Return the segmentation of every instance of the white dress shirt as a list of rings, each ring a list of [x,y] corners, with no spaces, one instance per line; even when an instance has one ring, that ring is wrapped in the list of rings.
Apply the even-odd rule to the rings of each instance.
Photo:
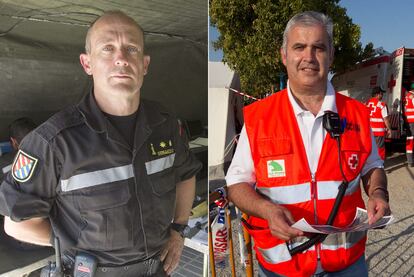
[[[381,115],[384,120],[389,114],[388,113],[388,109],[386,104],[382,107],[381,111]]]

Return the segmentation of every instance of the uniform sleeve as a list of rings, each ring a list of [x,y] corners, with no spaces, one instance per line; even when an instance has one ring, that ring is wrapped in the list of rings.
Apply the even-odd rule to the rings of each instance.
[[[382,109],[381,112],[382,118],[386,118],[389,114],[388,113],[388,108],[386,104],[384,104]]]
[[[372,144],[371,148],[371,152],[364,165],[361,172],[362,176],[363,176],[368,173],[371,169],[376,168],[383,168],[383,162],[379,156],[377,146],[371,129],[371,140]]]
[[[47,217],[52,206],[56,192],[56,188],[58,177],[58,164],[55,157],[56,153],[44,138],[34,131],[27,135],[21,144],[14,163],[11,170],[6,176],[0,187],[0,213],[11,218],[13,221],[19,221],[35,217]],[[23,168],[24,163],[30,167]],[[19,157],[21,157],[20,164],[18,164]]]
[[[173,129],[175,146],[175,158],[174,163],[175,177],[176,183],[187,180],[194,176],[201,170],[202,166],[201,162],[196,159],[194,155],[190,150],[188,144],[185,140],[180,134],[180,130],[177,119],[172,121],[174,121],[173,125]]]
[[[227,187],[237,183],[247,183],[253,186],[256,181],[253,159],[252,158],[248,137],[246,131],[245,126],[243,126],[239,139],[236,151],[226,175],[226,179]]]

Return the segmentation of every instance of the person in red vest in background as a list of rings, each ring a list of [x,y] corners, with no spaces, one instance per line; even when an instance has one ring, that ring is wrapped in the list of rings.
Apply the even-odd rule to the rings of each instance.
[[[250,217],[243,224],[253,239],[261,277],[302,277],[315,275],[332,277],[347,276],[368,277],[365,255],[366,232],[362,231],[352,232],[342,232],[310,240],[305,232],[291,225],[303,217],[310,224],[326,224],[343,227],[353,222],[357,208],[365,208],[362,191],[366,192],[369,197],[367,207],[369,224],[373,224],[390,212],[386,177],[370,126],[368,109],[360,102],[337,93],[328,79],[328,73],[334,57],[333,32],[333,22],[329,17],[318,12],[308,11],[296,15],[289,20],[283,35],[283,42],[280,53],[288,74],[287,88],[244,108],[244,123],[236,151],[226,176],[229,200]],[[339,191],[345,192],[345,197],[339,197],[340,206],[335,204]],[[335,215],[333,207],[339,208]]]
[[[408,166],[413,167],[414,167],[413,151],[414,145],[414,138],[413,140],[414,132],[414,83],[411,84],[411,89],[406,93],[405,102],[404,112],[407,122],[409,126],[409,131],[407,135],[406,147],[406,151]]]
[[[376,144],[378,148],[378,152],[382,160],[385,160],[386,153],[385,152],[385,137],[391,137],[391,128],[388,111],[388,107],[385,103],[381,101],[383,97],[384,90],[380,87],[374,87],[372,93],[372,97],[366,104],[370,111],[370,125],[375,138]]]

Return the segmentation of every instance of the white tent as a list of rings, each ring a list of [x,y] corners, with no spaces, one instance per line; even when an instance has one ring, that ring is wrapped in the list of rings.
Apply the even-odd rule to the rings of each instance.
[[[210,179],[221,178],[232,157],[238,130],[242,124],[241,111],[243,99],[229,90],[228,87],[238,90],[240,90],[240,83],[238,75],[231,70],[228,66],[221,62],[209,62],[209,76],[208,105],[209,109],[208,113],[209,131],[209,153],[208,157],[209,173]]]

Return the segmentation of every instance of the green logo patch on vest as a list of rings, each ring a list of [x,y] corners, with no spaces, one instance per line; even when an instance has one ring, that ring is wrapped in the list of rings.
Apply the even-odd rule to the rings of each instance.
[[[285,161],[283,160],[268,160],[267,163],[267,168],[268,178],[283,177],[287,176],[286,175],[285,166]]]

